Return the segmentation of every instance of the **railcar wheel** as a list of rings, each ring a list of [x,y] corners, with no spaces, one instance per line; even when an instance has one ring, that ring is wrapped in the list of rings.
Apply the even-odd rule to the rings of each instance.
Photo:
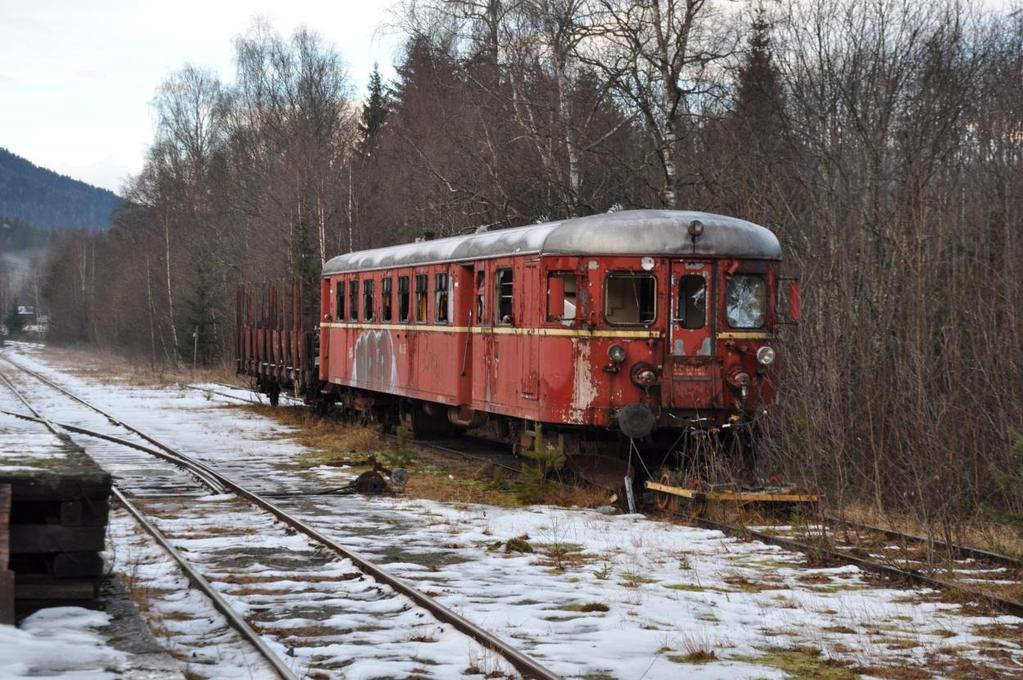
[[[656,491],[656,505],[659,510],[664,511],[671,508],[673,499],[672,495],[662,491]],[[658,480],[660,484],[671,486],[677,485],[677,477],[676,473],[666,468],[662,468],[659,474]]]

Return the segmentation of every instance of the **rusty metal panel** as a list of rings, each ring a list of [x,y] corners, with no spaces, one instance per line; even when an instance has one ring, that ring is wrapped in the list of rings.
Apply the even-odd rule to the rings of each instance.
[[[714,363],[688,363],[682,360],[673,362],[670,380],[671,389],[670,405],[679,409],[695,409],[699,410],[718,409],[722,407],[722,383],[720,367]]]

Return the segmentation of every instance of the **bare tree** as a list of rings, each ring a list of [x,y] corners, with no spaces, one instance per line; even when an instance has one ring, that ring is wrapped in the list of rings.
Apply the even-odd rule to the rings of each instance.
[[[713,95],[721,81],[713,69],[736,50],[736,36],[716,22],[717,17],[704,0],[592,0],[593,21],[589,38],[579,51],[585,62],[598,70],[626,101],[639,112],[656,151],[661,175],[661,202],[668,207],[677,207],[679,198],[678,144],[686,134],[688,119],[698,115],[700,101]]]

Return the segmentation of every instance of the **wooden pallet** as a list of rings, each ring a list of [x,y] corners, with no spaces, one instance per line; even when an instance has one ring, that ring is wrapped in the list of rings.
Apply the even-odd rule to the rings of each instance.
[[[6,624],[11,625],[15,623],[15,608],[14,573],[9,570],[10,542],[10,512],[11,490],[10,484],[0,484],[0,624]]]
[[[648,480],[644,483],[646,489],[658,493],[665,502],[659,502],[659,506],[665,509],[679,509],[680,502],[685,503],[690,513],[699,516],[739,510],[753,506],[773,506],[777,507],[804,506],[815,506],[824,497],[820,494],[800,492],[790,489],[751,491],[743,491],[727,489],[702,490],[665,484]]]

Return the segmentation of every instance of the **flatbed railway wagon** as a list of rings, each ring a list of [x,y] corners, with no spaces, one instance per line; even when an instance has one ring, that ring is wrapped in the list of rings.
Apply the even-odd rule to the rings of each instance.
[[[304,396],[307,401],[319,403],[320,385],[318,371],[318,335],[316,309],[309,309],[309,291],[297,280],[287,281],[272,281],[263,287],[240,285],[236,292],[235,364],[237,374],[248,377],[258,391],[267,395],[272,405],[277,406],[281,392],[290,392],[296,396]],[[315,304],[315,294],[311,301]]]

